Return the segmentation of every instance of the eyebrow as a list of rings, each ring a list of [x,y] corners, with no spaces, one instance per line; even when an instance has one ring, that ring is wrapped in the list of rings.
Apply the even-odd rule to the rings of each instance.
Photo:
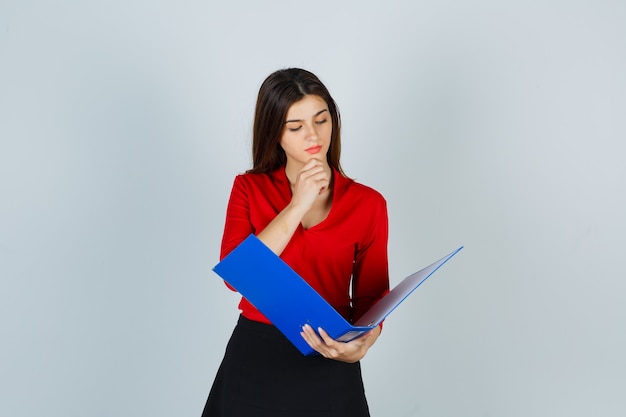
[[[285,121],[285,124],[293,122],[302,122],[302,120],[300,119],[291,119],[293,120],[289,120]],[[316,117],[323,113],[328,111],[328,109],[324,109],[316,113],[313,117]]]

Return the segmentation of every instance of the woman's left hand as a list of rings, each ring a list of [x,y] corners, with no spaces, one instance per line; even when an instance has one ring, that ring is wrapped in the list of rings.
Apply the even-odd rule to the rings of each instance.
[[[326,358],[349,363],[353,363],[361,360],[380,335],[381,329],[377,326],[364,335],[349,342],[340,342],[333,339],[321,328],[318,329],[319,335],[308,324],[303,327],[302,336],[312,348]]]

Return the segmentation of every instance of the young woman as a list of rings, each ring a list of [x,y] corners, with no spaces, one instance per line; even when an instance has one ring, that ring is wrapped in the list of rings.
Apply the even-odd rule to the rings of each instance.
[[[262,84],[257,100],[253,133],[253,169],[235,178],[227,210],[221,253],[221,259],[252,233],[287,263],[348,320],[354,321],[388,291],[387,239],[388,231],[386,202],[379,193],[346,177],[340,165],[340,117],[335,103],[326,88],[314,74],[301,69],[284,69],[271,74]],[[359,362],[379,337],[380,326],[354,341],[346,343],[335,341],[321,329],[303,328],[302,336],[319,355],[304,356],[257,310],[243,297],[239,305],[241,315],[230,340],[204,410],[203,417],[258,417],[369,416]]]

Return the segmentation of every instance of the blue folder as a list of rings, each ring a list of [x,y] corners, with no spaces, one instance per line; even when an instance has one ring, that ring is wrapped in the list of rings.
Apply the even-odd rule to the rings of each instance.
[[[322,328],[334,339],[345,342],[352,340],[377,326],[405,299],[423,282],[464,247],[461,247],[425,268],[407,277],[382,298],[354,323],[350,323],[343,317],[299,275],[255,236],[251,235],[213,268],[215,272],[265,315],[305,356],[316,353],[306,342],[300,334],[303,325],[308,324],[314,329]]]

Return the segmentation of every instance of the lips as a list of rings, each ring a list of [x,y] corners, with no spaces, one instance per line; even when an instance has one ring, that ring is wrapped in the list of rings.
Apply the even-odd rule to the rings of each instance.
[[[319,152],[322,148],[322,146],[318,145],[305,149],[307,150],[304,150],[310,154],[315,154]]]

